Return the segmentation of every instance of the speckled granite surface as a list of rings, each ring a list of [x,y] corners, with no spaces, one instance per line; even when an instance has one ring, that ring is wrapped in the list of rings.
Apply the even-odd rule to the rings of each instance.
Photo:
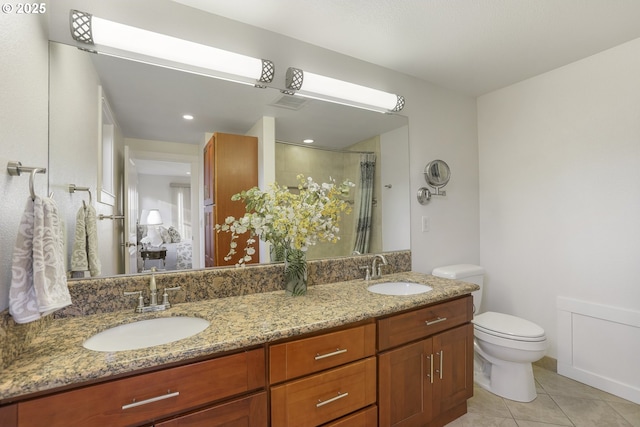
[[[21,356],[3,371],[0,381],[0,402],[7,403],[20,396],[134,371],[269,342],[393,313],[469,293],[477,289],[476,285],[410,272],[386,275],[382,281],[404,280],[427,284],[433,287],[432,292],[411,296],[383,296],[366,291],[367,286],[378,281],[366,282],[360,279],[310,287],[305,297],[287,297],[283,290],[178,304],[167,311],[148,314],[135,314],[131,310],[54,320],[45,332],[33,339]],[[146,349],[107,353],[91,351],[82,347],[82,342],[91,335],[115,325],[153,317],[182,315],[197,316],[208,320],[212,323],[206,330],[195,336],[171,343]]]
[[[171,303],[180,303],[274,291],[281,289],[284,281],[284,268],[282,263],[253,265],[245,268],[215,268],[187,271],[155,273],[158,289],[180,286],[181,290],[170,294]],[[117,276],[108,278],[71,281],[69,287],[73,304],[55,313],[54,317],[59,318],[89,315],[134,308],[137,302],[135,297],[123,296],[124,291],[142,290],[148,304],[149,273],[127,276]],[[365,255],[354,257],[343,257],[308,261],[308,280],[309,286],[345,281],[364,277],[364,273],[358,268],[363,265],[370,265],[374,256]],[[411,270],[411,251],[396,251],[384,253],[389,264],[384,269],[385,274],[407,271]]]
[[[254,265],[246,268],[225,267],[172,272],[160,272],[155,275],[158,288],[181,286],[181,291],[171,293],[170,301],[174,304],[273,291],[283,288],[283,263]],[[123,310],[132,309],[138,304],[134,297],[124,296],[124,291],[142,290],[148,304],[150,274],[131,275],[69,281],[69,288],[73,304],[53,314],[55,319],[91,315]],[[0,314],[0,368],[5,368],[20,356],[35,336],[43,332],[51,322],[51,317],[47,317],[32,323],[17,325],[6,310]],[[363,274],[359,267],[363,265],[371,265],[373,255],[341,257],[309,261],[309,286],[349,280],[360,278]],[[385,273],[411,271],[411,251],[405,250],[384,253],[389,265],[385,267]]]

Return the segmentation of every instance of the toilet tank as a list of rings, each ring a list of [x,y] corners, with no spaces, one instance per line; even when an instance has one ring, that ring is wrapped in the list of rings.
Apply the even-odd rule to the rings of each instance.
[[[476,284],[480,286],[480,290],[472,292],[474,309],[474,314],[480,313],[482,300],[483,280],[485,270],[481,266],[470,264],[455,264],[457,265],[452,265],[435,268],[432,272],[432,275],[439,277],[462,281]]]

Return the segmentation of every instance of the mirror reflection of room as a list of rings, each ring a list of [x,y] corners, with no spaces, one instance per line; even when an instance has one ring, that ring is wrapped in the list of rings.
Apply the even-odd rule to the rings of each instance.
[[[137,272],[145,272],[155,266],[157,271],[168,270],[178,270],[191,269],[193,256],[192,241],[190,168],[188,164],[175,163],[170,170],[181,175],[166,175],[167,166],[159,162],[137,160],[136,164],[138,172],[137,187],[139,214]]]
[[[66,225],[68,252],[73,238],[71,233],[81,198],[67,198],[62,190],[70,181],[86,186],[103,195],[94,166],[102,161],[94,147],[100,124],[95,121],[103,96],[108,100],[113,121],[113,204],[94,201],[97,215],[121,217],[125,220],[97,220],[98,248],[102,276],[137,273],[154,268],[167,271],[223,265],[208,261],[215,250],[209,248],[214,221],[208,217],[204,170],[204,147],[215,132],[258,138],[258,181],[254,185],[265,188],[274,181],[287,186],[298,185],[293,179],[298,173],[310,176],[317,182],[346,178],[358,183],[360,154],[340,154],[345,151],[376,152],[375,176],[371,210],[371,232],[363,240],[368,249],[355,246],[355,224],[361,204],[360,190],[356,187],[349,199],[353,211],[341,226],[341,239],[337,245],[318,245],[309,251],[309,259],[404,249],[409,247],[408,129],[405,117],[377,113],[311,99],[293,109],[285,103],[291,98],[272,88],[260,89],[120,59],[91,54],[53,41],[50,45],[50,168],[51,185]],[[143,209],[158,209],[163,223],[157,226],[163,243],[150,246],[145,242]],[[175,105],[187,102],[205,105],[206,117],[196,114],[194,120],[186,121]],[[167,166],[174,163],[190,164],[192,175],[182,181],[168,178]],[[282,144],[275,141],[292,142],[309,153],[295,161],[278,153]],[[170,184],[191,184],[183,189],[185,210],[179,209],[170,195],[177,190]],[[135,179],[124,170],[134,165],[144,169],[147,161],[158,161],[153,172],[134,170]],[[315,149],[302,146],[303,135],[316,136]],[[380,140],[379,149],[358,145],[375,138]],[[166,237],[171,227],[177,231],[179,242]],[[74,168],[68,168],[68,152],[74,152]],[[269,254],[261,251],[260,262],[270,262]],[[154,248],[166,249],[166,254],[149,252]],[[355,168],[346,175],[337,169]],[[240,159],[237,167],[246,167],[246,160]],[[131,155],[125,155],[125,147],[129,147]]]

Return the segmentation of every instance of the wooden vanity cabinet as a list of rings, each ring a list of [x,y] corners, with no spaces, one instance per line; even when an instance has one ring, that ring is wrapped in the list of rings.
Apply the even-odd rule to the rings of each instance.
[[[269,373],[271,405],[271,427],[300,427],[326,425],[337,427],[348,426],[377,427],[376,390],[377,386],[375,349],[376,325],[371,323],[269,346]]]
[[[152,422],[211,405],[223,400],[265,388],[265,350],[261,348],[204,361],[111,381],[18,403],[18,427],[33,427],[116,426],[147,425]],[[191,415],[193,420],[209,417],[208,425],[216,425],[209,420],[214,414],[223,413],[230,419],[249,419],[247,413],[254,412],[257,419],[267,411],[265,395],[261,397],[251,397],[243,402],[228,406],[213,407]],[[195,423],[187,424],[188,417],[166,426],[203,425]],[[233,411],[239,411],[234,416]]]
[[[440,427],[466,413],[466,402],[473,394],[473,327],[470,322],[472,318],[472,296],[461,298],[378,320],[378,340],[379,344],[378,367],[379,427],[397,426],[408,427],[419,426]]]

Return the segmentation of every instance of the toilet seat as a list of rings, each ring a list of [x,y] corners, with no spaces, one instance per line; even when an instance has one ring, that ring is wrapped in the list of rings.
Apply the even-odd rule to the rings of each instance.
[[[479,332],[503,339],[527,342],[537,342],[546,341],[546,336],[544,331],[541,327],[530,321],[514,316],[502,313],[490,312],[486,312],[474,317],[473,321],[475,330]]]

